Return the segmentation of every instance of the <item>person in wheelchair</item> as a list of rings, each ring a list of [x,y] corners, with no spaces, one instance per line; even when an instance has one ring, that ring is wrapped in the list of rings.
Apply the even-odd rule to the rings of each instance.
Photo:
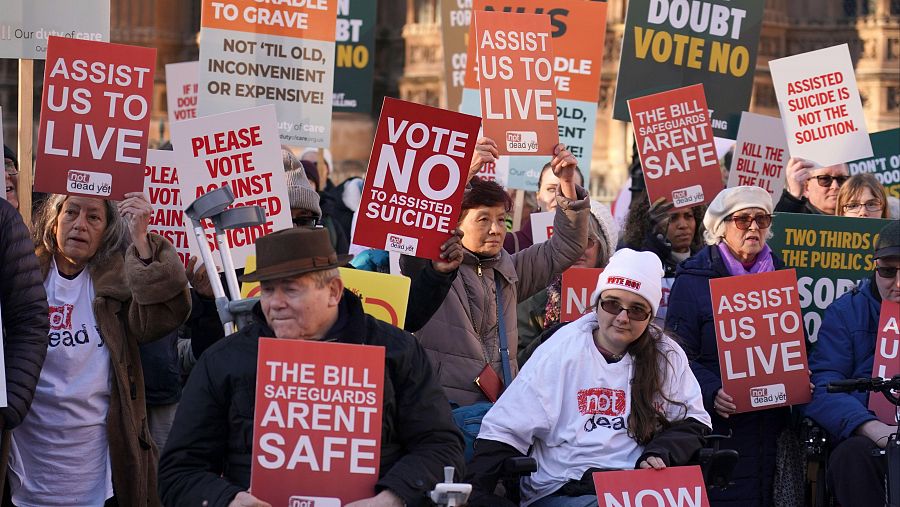
[[[868,393],[826,393],[827,383],[841,380],[872,377],[872,371],[881,306],[883,301],[900,302],[900,222],[894,221],[880,231],[874,253],[876,267],[872,277],[834,301],[825,312],[815,348],[810,356],[809,363],[815,388],[813,398],[806,411],[806,415],[825,428],[837,442],[829,459],[826,475],[827,484],[842,507],[869,506],[883,505],[885,496],[884,479],[887,463],[871,455],[875,446],[884,448],[891,433],[897,432],[897,426],[880,422],[868,408]]]
[[[700,388],[681,348],[650,321],[660,305],[662,266],[657,255],[625,249],[618,251],[600,276],[590,302],[596,311],[558,329],[552,339],[541,345],[483,420],[466,480],[474,486],[469,506],[508,505],[512,502],[493,493],[508,458],[529,454],[537,462],[537,472],[521,480],[521,505],[541,507],[597,506],[591,472],[601,469],[661,468],[685,464],[704,444],[704,438],[711,428],[711,419],[703,407]]]

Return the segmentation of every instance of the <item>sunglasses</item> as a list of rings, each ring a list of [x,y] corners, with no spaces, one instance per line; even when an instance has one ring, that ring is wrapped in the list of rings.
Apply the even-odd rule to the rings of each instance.
[[[813,177],[816,179],[819,186],[827,188],[831,186],[833,181],[836,181],[839,187],[843,185],[849,178],[848,176],[836,176],[836,177],[829,175],[821,175]]]
[[[895,278],[900,268],[894,267],[876,267],[875,270],[880,278],[891,279]]]
[[[650,316],[651,312],[642,308],[637,307],[625,308],[618,302],[614,300],[601,300],[599,306],[606,312],[613,315],[619,315],[624,310],[630,320],[639,321],[647,320]]]
[[[733,215],[724,219],[727,221],[731,221],[740,230],[748,230],[753,222],[756,222],[759,229],[766,229],[772,224],[773,215],[767,214],[752,215],[754,216],[746,215]]]
[[[871,212],[879,212],[883,210],[884,204],[879,200],[872,200],[865,203],[849,203],[842,206],[843,212],[855,213],[864,207],[866,211]]]

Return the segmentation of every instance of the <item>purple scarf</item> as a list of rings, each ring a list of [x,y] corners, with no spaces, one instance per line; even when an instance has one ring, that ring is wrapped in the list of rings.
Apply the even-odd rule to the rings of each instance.
[[[734,256],[724,241],[718,244],[718,248],[729,274],[733,276],[770,272],[775,271],[771,250],[768,245],[764,245],[763,249],[758,253],[752,266],[748,269],[738,260]]]

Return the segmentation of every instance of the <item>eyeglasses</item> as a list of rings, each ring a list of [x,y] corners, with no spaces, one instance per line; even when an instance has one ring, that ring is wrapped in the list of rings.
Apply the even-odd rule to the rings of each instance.
[[[896,277],[897,273],[900,268],[896,267],[876,267],[875,269],[878,275],[879,276],[886,279],[892,279]]]
[[[630,320],[641,321],[647,320],[650,316],[651,312],[645,309],[637,307],[625,308],[618,301],[612,300],[601,300],[600,305],[599,306],[606,312],[613,315],[619,315],[624,310]]]
[[[883,210],[884,204],[879,200],[871,200],[865,203],[854,202],[856,203],[849,203],[842,206],[843,212],[857,213],[863,206],[867,212],[879,212]]]
[[[739,230],[748,230],[753,222],[756,222],[759,229],[766,229],[771,225],[773,216],[769,214],[759,214],[754,216],[746,215],[739,215],[737,216],[733,215],[724,219],[727,221],[732,221]]]
[[[839,187],[843,185],[849,178],[848,176],[840,176],[822,175],[813,177],[816,179],[819,186],[827,188],[831,186],[833,181],[836,181]]]

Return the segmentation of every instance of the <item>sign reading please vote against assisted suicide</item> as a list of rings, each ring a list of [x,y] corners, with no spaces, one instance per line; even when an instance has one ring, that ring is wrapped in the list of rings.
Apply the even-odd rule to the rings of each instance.
[[[595,472],[593,476],[599,507],[668,507],[672,506],[697,507],[710,507],[706,492],[700,466],[689,466],[669,467],[662,470],[651,469]]]
[[[251,490],[256,497],[275,506],[293,506],[338,507],[354,501],[374,496],[380,461],[385,352],[383,347],[340,343],[268,338],[259,338],[251,475]]]
[[[354,237],[354,244],[426,258],[439,259],[440,247],[449,237],[457,223],[468,170],[481,122],[480,118],[385,97],[368,167]]]
[[[723,390],[733,397],[738,413],[747,412],[781,406],[807,403],[811,399],[803,324],[798,295],[796,273],[792,269],[766,273],[711,279],[710,286]]]

